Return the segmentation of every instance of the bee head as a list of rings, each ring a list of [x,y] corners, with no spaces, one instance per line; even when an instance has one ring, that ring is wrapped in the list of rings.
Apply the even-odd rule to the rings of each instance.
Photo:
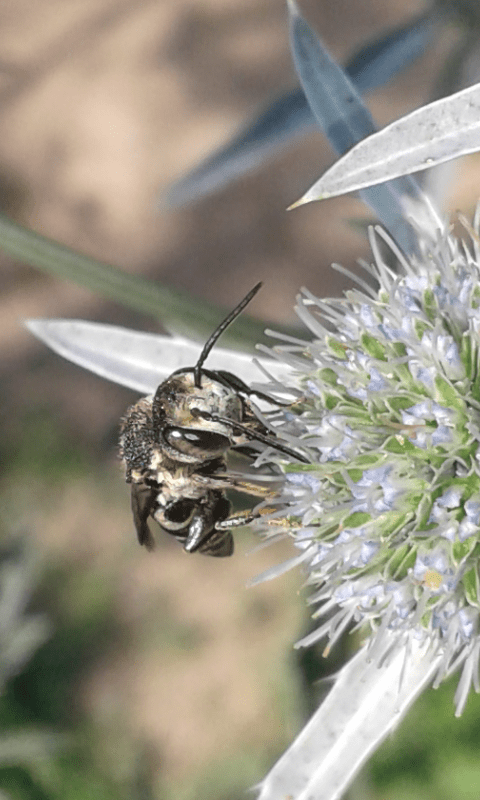
[[[153,398],[152,415],[155,436],[158,445],[171,459],[185,463],[200,463],[223,456],[236,442],[234,427],[221,420],[228,420],[239,424],[243,416],[243,402],[236,389],[220,379],[220,374],[202,369],[206,359],[220,336],[242,311],[263,285],[259,282],[233,310],[214,331],[205,344],[195,366],[178,371],[160,385]]]
[[[232,428],[225,423],[209,419],[209,415],[241,421],[243,409],[242,400],[235,391],[210,377],[203,375],[201,387],[196,387],[193,370],[173,376],[159,386],[153,400],[152,409],[154,428],[158,444],[172,459],[185,463],[198,463],[223,456],[235,442]]]

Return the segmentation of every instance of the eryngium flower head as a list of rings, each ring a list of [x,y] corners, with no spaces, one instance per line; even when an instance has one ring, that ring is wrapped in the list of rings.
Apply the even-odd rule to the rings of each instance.
[[[281,499],[288,528],[308,565],[309,582],[316,587],[311,602],[321,604],[316,616],[328,615],[328,620],[299,644],[307,645],[328,635],[331,645],[352,622],[370,631],[372,657],[385,651],[385,631],[398,642],[412,637],[427,638],[442,656],[436,683],[465,662],[456,700],[458,714],[463,706],[472,680],[478,691],[480,512],[480,247],[475,230],[468,246],[443,233],[437,242],[423,242],[421,257],[407,261],[397,252],[401,265],[400,276],[386,265],[375,236],[371,238],[376,263],[363,266],[379,285],[374,289],[365,281],[339,299],[321,300],[304,291],[297,313],[316,338],[313,342],[287,343],[274,348],[274,352],[293,367],[301,396],[284,416],[285,432],[299,434],[303,450],[310,454],[311,464],[293,463],[285,467],[286,477]]]

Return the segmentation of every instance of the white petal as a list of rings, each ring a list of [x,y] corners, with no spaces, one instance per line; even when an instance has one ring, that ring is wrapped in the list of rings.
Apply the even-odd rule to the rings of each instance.
[[[332,689],[326,699],[289,748],[261,783],[259,800],[283,800],[287,797],[293,800],[337,800],[343,795],[354,776],[379,744],[398,723],[424,687],[430,683],[440,660],[433,646],[427,644],[422,647],[414,639],[406,646],[399,646],[383,666],[378,666],[378,661],[372,662],[367,645],[341,670]]]
[[[203,346],[181,337],[173,337],[133,331],[126,328],[77,320],[35,319],[24,322],[30,331],[61,356],[107,379],[146,394],[154,392],[159,384],[177,369],[192,366],[198,358]],[[248,383],[264,379],[262,373],[254,366],[251,355],[215,347],[207,359],[206,367],[215,370],[221,369],[230,371]],[[288,367],[271,359],[259,359],[260,363],[280,381],[288,376]]]

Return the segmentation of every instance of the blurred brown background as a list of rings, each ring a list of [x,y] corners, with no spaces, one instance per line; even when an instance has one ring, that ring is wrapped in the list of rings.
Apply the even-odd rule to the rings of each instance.
[[[292,321],[293,296],[302,284],[321,294],[338,293],[342,278],[328,267],[333,260],[350,267],[367,251],[363,236],[347,222],[370,214],[352,197],[311,205],[288,214],[284,209],[301,195],[333,159],[321,135],[312,134],[250,176],[187,209],[172,211],[159,207],[160,191],[223,142],[264,102],[296,81],[289,53],[285,4],[276,0],[128,0],[2,0],[0,6],[0,205],[11,216],[41,233],[133,273],[143,274],[231,307],[258,279],[266,282],[251,311],[266,320]],[[134,542],[128,496],[114,453],[118,417],[135,395],[81,371],[42,348],[21,326],[22,317],[71,316],[156,330],[155,323],[0,255],[0,363],[3,396],[4,499],[12,518],[31,528],[47,563],[75,566],[80,598],[110,580],[115,613],[131,637],[119,648],[102,650],[76,687],[75,701],[110,742],[122,752],[123,736],[147,744],[152,772],[164,796],[194,798],[210,774],[227,773],[233,763],[247,787],[290,739],[301,719],[290,650],[304,623],[300,573],[246,591],[246,580],[292,553],[287,544],[243,558],[254,542],[248,535],[238,534],[237,556],[225,563],[185,555],[167,542],[153,555],[141,552]],[[420,0],[308,1],[301,6],[340,61],[377,32],[405,20],[425,6]],[[447,32],[417,64],[368,100],[380,125],[427,101],[448,39]],[[467,172],[461,195],[452,191],[452,207],[470,208],[477,192]],[[50,471],[67,450],[78,466],[53,480]]]

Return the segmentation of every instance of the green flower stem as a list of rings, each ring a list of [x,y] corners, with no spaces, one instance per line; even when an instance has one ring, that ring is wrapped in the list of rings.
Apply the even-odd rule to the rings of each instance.
[[[216,305],[177,289],[166,287],[138,276],[131,275],[110,264],[100,262],[28,229],[0,214],[0,247],[11,257],[87,288],[95,293],[124,306],[159,319],[170,333],[184,336],[201,342],[207,338],[225,316],[225,312]],[[222,345],[253,350],[256,343],[266,340],[263,323],[243,314],[222,337]],[[296,334],[290,329],[284,329],[287,334]]]

